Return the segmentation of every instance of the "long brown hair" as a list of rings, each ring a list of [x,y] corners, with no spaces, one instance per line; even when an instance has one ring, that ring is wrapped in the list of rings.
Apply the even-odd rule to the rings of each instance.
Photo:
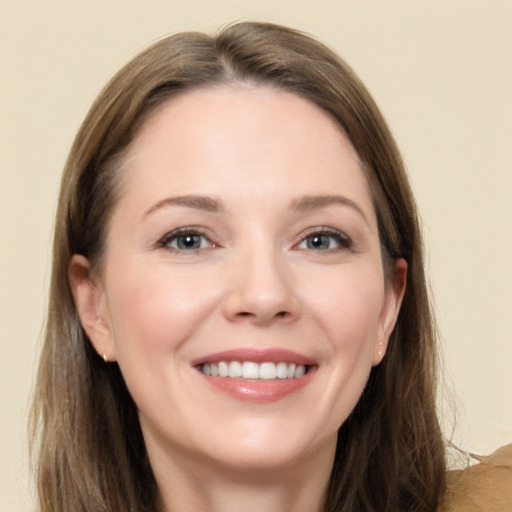
[[[155,511],[158,507],[158,490],[147,457],[136,410],[116,363],[106,365],[92,348],[76,313],[67,273],[72,254],[83,254],[94,265],[101,266],[106,224],[114,206],[123,170],[123,157],[144,120],[162,103],[182,91],[234,82],[260,84],[290,91],[320,106],[336,120],[348,136],[359,155],[371,189],[378,220],[384,265],[389,273],[393,259],[400,257],[408,262],[407,288],[398,319],[384,361],[373,369],[360,401],[339,432],[335,461],[325,501],[324,512],[361,511],[435,511],[445,489],[444,447],[435,409],[436,357],[435,336],[425,280],[421,241],[416,208],[401,158],[389,129],[369,93],[347,64],[325,46],[297,31],[267,23],[242,23],[226,28],[214,37],[198,33],[182,33],[160,41],[136,57],[111,80],[92,106],[77,135],[64,170],[55,227],[49,311],[31,418],[32,436],[40,509],[45,512],[130,512]]]

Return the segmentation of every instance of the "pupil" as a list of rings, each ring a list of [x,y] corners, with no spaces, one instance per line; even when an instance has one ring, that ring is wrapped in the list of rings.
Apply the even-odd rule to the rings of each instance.
[[[178,247],[186,249],[195,248],[199,247],[199,237],[196,235],[187,235],[180,237],[178,240]]]
[[[315,235],[317,236],[313,236],[310,240],[310,246],[313,248],[328,248],[329,246],[329,240],[327,236],[323,235]]]

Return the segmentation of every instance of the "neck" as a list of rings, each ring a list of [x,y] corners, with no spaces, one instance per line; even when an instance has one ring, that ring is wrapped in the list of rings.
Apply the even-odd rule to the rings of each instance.
[[[148,447],[151,462],[160,493],[161,512],[240,512],[260,512],[265,509],[274,512],[322,512],[325,493],[328,485],[333,462],[335,447],[332,443],[321,451],[288,465],[275,468],[254,469],[227,467],[215,461],[208,461],[194,455],[173,450],[172,456],[159,452],[152,454]]]

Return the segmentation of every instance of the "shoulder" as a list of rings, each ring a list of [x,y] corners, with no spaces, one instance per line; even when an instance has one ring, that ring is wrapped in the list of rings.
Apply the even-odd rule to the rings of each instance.
[[[499,449],[490,456],[482,457],[480,463],[462,470],[448,471],[447,476],[447,490],[445,498],[439,512],[512,512],[512,443]]]

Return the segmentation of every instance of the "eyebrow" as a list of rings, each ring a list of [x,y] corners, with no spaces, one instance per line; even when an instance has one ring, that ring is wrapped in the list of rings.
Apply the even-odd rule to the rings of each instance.
[[[198,195],[185,195],[183,196],[179,196],[169,197],[161,200],[144,212],[143,217],[145,217],[158,210],[167,206],[181,206],[211,212],[220,212],[225,210],[225,206],[221,199],[214,197]]]
[[[360,214],[368,226],[369,224],[368,220],[361,207],[354,201],[344,196],[338,195],[305,195],[300,197],[292,202],[292,208],[299,211],[309,211],[323,208],[329,206],[338,204],[344,206],[350,207]]]
[[[167,206],[181,206],[211,212],[221,212],[226,210],[225,206],[221,198],[199,195],[185,195],[165,198],[159,201],[144,212],[143,217],[146,217],[154,212]],[[320,209],[326,207],[337,204],[350,207],[360,214],[368,225],[368,220],[359,205],[347,197],[339,195],[304,195],[294,200],[291,205],[292,209],[302,212]]]

